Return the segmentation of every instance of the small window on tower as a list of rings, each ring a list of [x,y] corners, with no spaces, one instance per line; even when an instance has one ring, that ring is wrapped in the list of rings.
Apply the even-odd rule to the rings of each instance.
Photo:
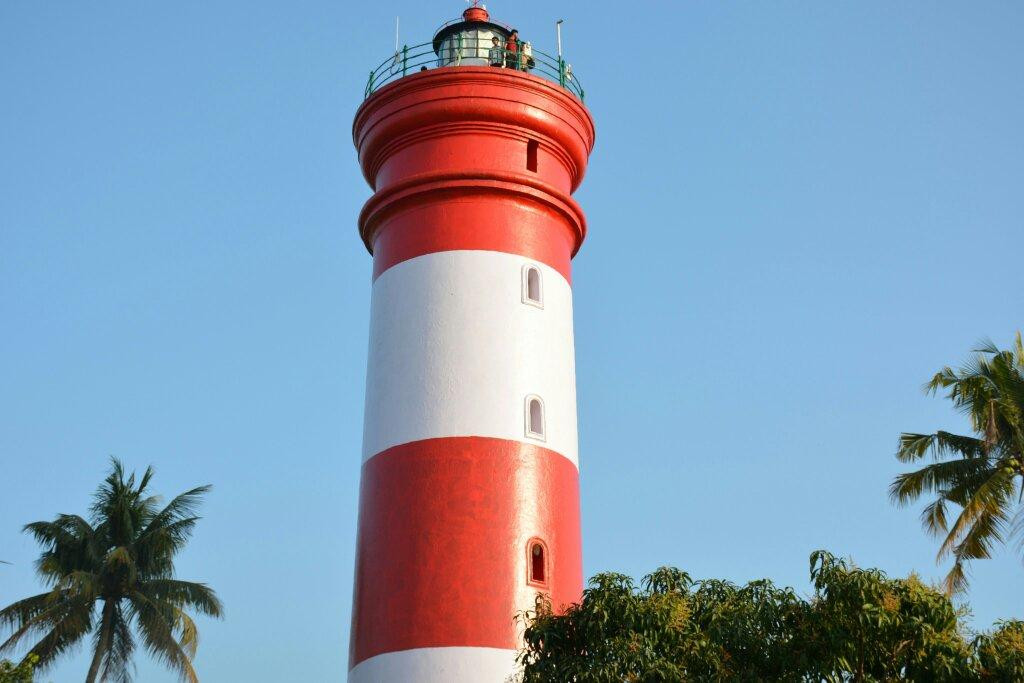
[[[532,265],[528,265],[523,268],[522,298],[524,303],[543,308],[543,293],[541,273],[538,267]]]
[[[541,440],[545,440],[545,427],[544,406],[542,400],[537,396],[528,396],[526,400],[526,437]]]
[[[532,172],[537,172],[538,166],[538,155],[539,143],[535,140],[529,140],[527,144],[527,169]]]
[[[544,545],[539,540],[530,541],[529,548],[529,583],[542,585],[546,583],[547,572],[546,561],[546,553]]]

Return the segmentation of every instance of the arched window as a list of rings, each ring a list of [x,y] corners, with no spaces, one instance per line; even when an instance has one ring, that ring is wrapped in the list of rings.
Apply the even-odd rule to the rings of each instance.
[[[523,267],[522,298],[524,303],[530,304],[543,309],[543,291],[541,271],[538,267],[532,265],[528,265]]]
[[[545,440],[545,425],[544,406],[542,401],[539,396],[531,395],[526,398],[525,409],[526,437],[541,440]]]
[[[543,585],[547,583],[547,555],[545,546],[539,539],[533,539],[528,545],[528,560],[529,574],[528,583],[535,585]]]

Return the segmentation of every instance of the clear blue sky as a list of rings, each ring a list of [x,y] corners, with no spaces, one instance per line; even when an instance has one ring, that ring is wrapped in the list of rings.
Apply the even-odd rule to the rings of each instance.
[[[577,197],[589,215],[590,235],[574,266],[586,574],[611,569],[639,575],[663,563],[738,582],[765,576],[807,592],[807,554],[822,546],[898,575],[914,570],[937,580],[943,573],[912,509],[896,510],[886,500],[898,432],[964,427],[945,401],[921,395],[920,386],[943,364],[959,362],[982,335],[1005,345],[1024,323],[1021,266],[1024,161],[1023,6],[1015,2],[748,2],[624,3],[522,0],[489,6],[540,48],[554,44],[553,20],[565,17],[565,50],[586,88],[599,133],[590,171]],[[404,42],[420,42],[465,6],[457,2],[295,2],[49,3],[9,0],[0,5],[0,431],[0,559],[0,603],[38,591],[31,565],[38,549],[19,529],[26,522],[84,510],[113,453],[134,467],[156,466],[156,489],[169,494],[206,482],[214,486],[193,542],[179,561],[180,576],[212,583],[226,603],[227,619],[203,623],[197,668],[205,681],[340,681],[346,668],[371,264],[356,234],[355,217],[369,193],[356,165],[349,129],[369,70],[392,49],[394,16],[400,13]],[[1024,567],[1006,552],[975,567],[970,598],[978,625],[1024,613]],[[51,671],[55,683],[82,680],[87,664],[82,653]],[[160,683],[174,678],[140,655],[138,680]]]

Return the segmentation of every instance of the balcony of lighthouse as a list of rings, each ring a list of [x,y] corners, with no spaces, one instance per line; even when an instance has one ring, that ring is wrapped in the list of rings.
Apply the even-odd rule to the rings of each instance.
[[[461,17],[443,24],[435,33],[433,40],[419,44],[397,46],[395,52],[370,72],[364,94],[365,99],[382,87],[394,81],[426,71],[442,68],[487,67],[541,77],[557,84],[583,101],[584,90],[578,78],[560,53],[553,55],[538,49],[531,41],[516,40],[516,50],[505,49],[513,29],[509,25],[492,20],[482,6],[473,6],[466,10]],[[493,38],[499,39],[496,47]]]

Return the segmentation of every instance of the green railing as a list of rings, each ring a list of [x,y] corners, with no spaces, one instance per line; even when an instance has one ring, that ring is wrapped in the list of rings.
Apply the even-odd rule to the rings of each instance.
[[[474,65],[489,65],[495,68],[507,68],[542,76],[555,82],[584,101],[584,90],[579,80],[572,71],[571,67],[561,56],[553,56],[535,49],[525,43],[517,42],[517,51],[505,50],[502,43],[495,49],[489,39],[467,38],[457,34],[456,44],[440,47],[440,54],[435,53],[433,43],[429,42],[411,46],[403,46],[370,73],[363,96],[368,97],[383,85],[408,75],[440,67]]]

